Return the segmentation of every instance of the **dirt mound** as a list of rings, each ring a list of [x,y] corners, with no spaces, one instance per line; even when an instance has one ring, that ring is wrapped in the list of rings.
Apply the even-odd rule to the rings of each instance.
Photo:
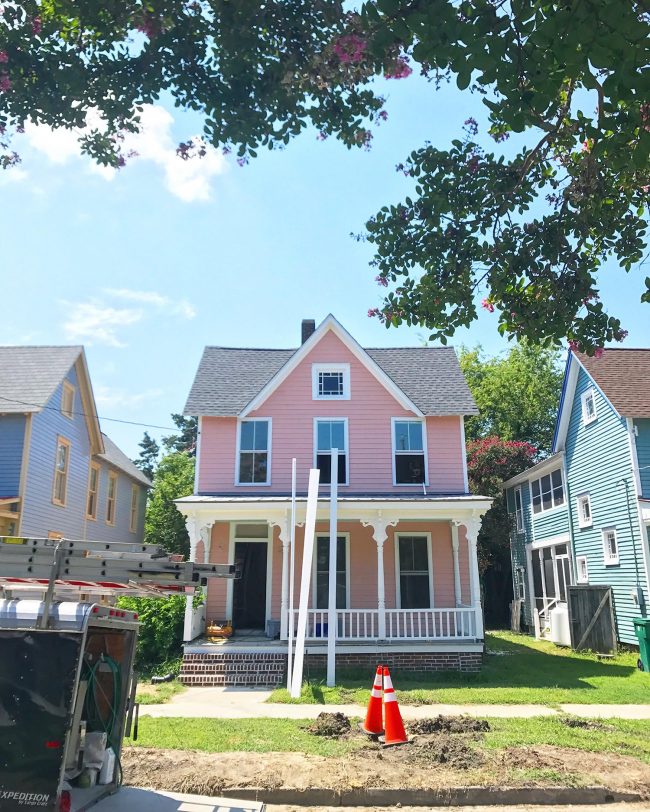
[[[404,759],[408,763],[423,765],[444,765],[454,770],[466,770],[475,768],[483,763],[484,759],[481,753],[469,745],[465,739],[445,733],[439,733],[421,740],[417,740],[407,747],[411,748]]]
[[[443,732],[453,734],[476,733],[486,732],[490,730],[490,726],[487,720],[479,719],[463,716],[446,716],[440,715],[434,718],[428,718],[416,720],[408,724],[408,729],[411,733],[424,735]]]
[[[607,731],[611,731],[615,729],[613,726],[596,721],[573,717],[564,717],[559,720],[567,727],[581,729]]]
[[[347,736],[351,730],[351,724],[349,719],[344,713],[337,713],[321,712],[313,723],[306,729],[313,735],[331,738],[341,738]]]

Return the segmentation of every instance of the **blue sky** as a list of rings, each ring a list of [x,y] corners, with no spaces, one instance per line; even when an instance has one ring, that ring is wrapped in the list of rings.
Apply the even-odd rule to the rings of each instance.
[[[202,161],[181,162],[173,153],[176,143],[201,130],[191,115],[159,106],[148,115],[148,131],[135,146],[141,156],[112,177],[80,158],[70,134],[31,129],[15,144],[23,159],[22,167],[0,174],[0,264],[4,305],[0,328],[0,344],[85,344],[100,416],[170,426],[169,413],[182,410],[204,344],[288,347],[298,344],[301,318],[322,319],[331,311],[364,346],[391,346],[421,343],[427,334],[420,329],[387,330],[366,313],[380,303],[381,293],[370,267],[371,247],[348,236],[362,231],[365,220],[385,203],[399,201],[410,185],[393,167],[427,139],[442,147],[459,134],[466,117],[482,118],[480,98],[447,85],[437,92],[417,77],[384,83],[389,119],[375,131],[371,151],[349,151],[334,139],[319,143],[314,132],[306,132],[281,152],[263,153],[246,168],[215,153]],[[627,277],[613,265],[601,274],[602,297],[630,331],[626,346],[650,346],[650,308],[638,304],[644,273],[637,271]],[[454,337],[453,344],[480,344],[494,354],[508,346],[496,333],[496,317],[483,312],[477,324]],[[103,428],[129,455],[136,456],[144,428],[104,421]]]

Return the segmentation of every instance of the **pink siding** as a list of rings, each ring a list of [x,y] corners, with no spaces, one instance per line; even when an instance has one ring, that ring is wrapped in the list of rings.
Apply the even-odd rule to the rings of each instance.
[[[260,494],[289,491],[290,487],[291,457],[297,457],[298,488],[306,491],[308,472],[314,461],[314,417],[348,417],[349,445],[349,486],[341,486],[341,492],[412,492],[421,486],[393,486],[391,422],[392,417],[413,417],[413,413],[405,410],[332,332],[328,332],[299,365],[251,417],[272,417],[272,460],[271,485],[253,487]],[[234,486],[237,418],[203,417],[202,424],[199,487],[201,493],[235,492],[242,489]],[[429,491],[456,493],[464,492],[463,455],[459,416],[427,418]],[[312,363],[350,363],[351,399],[343,401],[312,400]]]
[[[451,607],[455,606],[453,563],[450,525],[445,522],[402,522],[390,529],[384,547],[385,599],[387,609],[396,608],[396,586],[395,533],[431,533],[434,594],[434,607]],[[350,587],[349,609],[377,608],[377,554],[371,528],[365,528],[358,522],[348,521],[339,523],[339,532],[349,534]],[[280,618],[282,571],[282,547],[276,527],[273,536],[271,615],[275,620]],[[226,620],[227,583],[224,579],[209,580],[207,607],[207,620]],[[211,563],[228,563],[229,523],[214,524],[212,532]],[[460,565],[463,603],[470,603],[467,543],[462,529],[460,535]],[[296,528],[295,584],[295,608],[298,608],[302,561],[304,529]],[[328,534],[328,522],[317,522],[317,535]],[[309,607],[313,607],[313,596],[310,594]]]

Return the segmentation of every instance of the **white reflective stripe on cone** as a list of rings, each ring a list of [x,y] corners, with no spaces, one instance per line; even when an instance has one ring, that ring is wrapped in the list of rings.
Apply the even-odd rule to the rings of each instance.
[[[384,697],[384,702],[385,704],[389,702],[397,702],[396,697],[394,691],[388,691],[390,692],[385,692]]]
[[[371,692],[371,697],[376,698],[381,698],[382,696],[382,692],[374,687],[373,688]]]

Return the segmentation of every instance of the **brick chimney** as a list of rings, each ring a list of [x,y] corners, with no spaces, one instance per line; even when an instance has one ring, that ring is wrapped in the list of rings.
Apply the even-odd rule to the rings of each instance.
[[[315,320],[311,319],[303,319],[301,325],[301,343],[304,344],[310,337],[314,333],[316,328],[315,324]]]

